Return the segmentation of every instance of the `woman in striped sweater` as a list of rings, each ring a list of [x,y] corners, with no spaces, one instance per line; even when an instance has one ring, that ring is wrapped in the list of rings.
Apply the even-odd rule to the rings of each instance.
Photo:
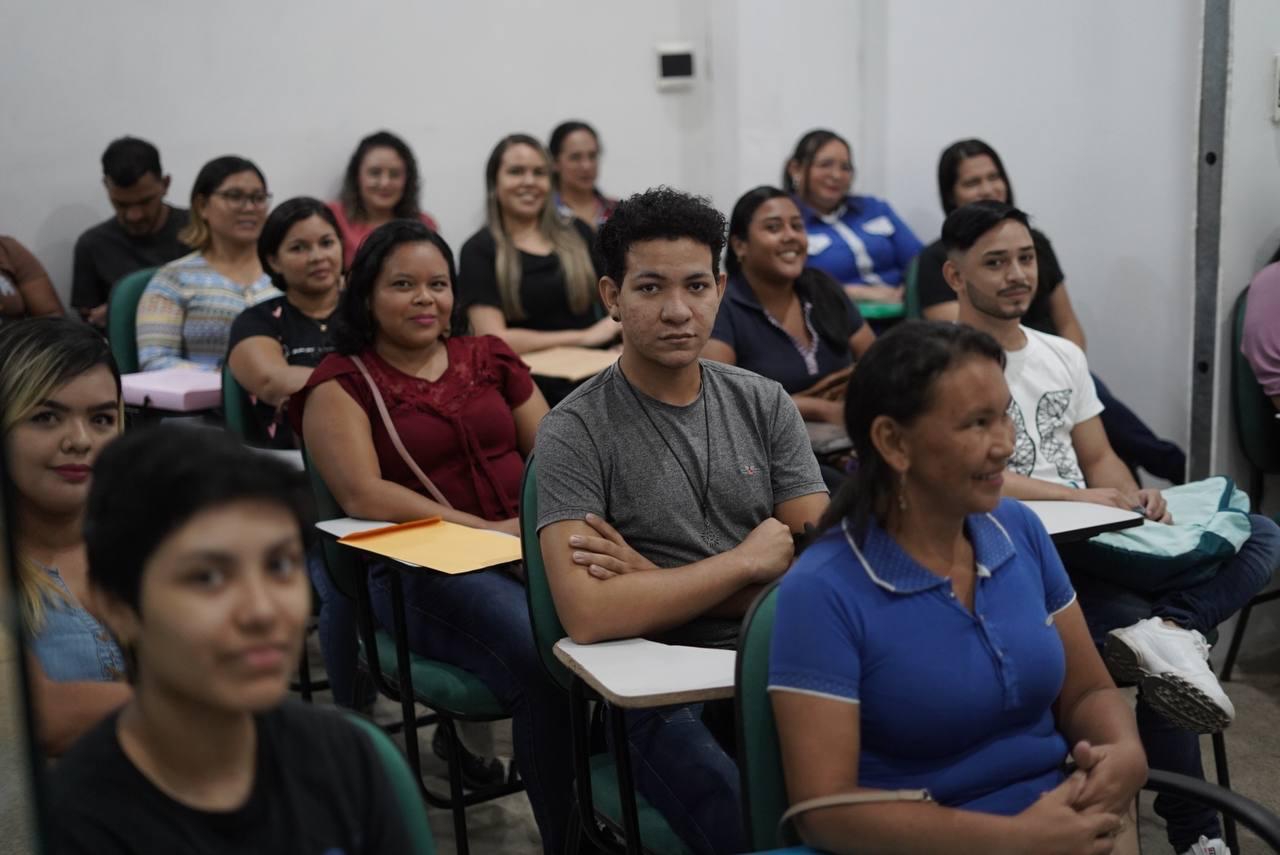
[[[235,156],[222,156],[207,163],[198,174],[192,189],[190,224],[179,237],[197,251],[160,268],[147,286],[137,308],[137,345],[141,370],[187,367],[208,370],[219,370],[226,355],[231,323],[247,307],[281,295],[262,269],[255,246],[271,199],[262,173],[251,161]]]

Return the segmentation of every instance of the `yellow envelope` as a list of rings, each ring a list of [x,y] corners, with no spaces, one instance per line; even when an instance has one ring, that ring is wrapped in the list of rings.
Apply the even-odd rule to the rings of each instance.
[[[339,542],[356,548],[448,574],[462,574],[518,560],[522,558],[520,539],[503,533],[472,528],[432,517],[426,519],[354,533],[340,538]]]
[[[619,358],[619,352],[572,346],[562,346],[525,354],[521,358],[535,375],[576,381],[593,376],[614,363]]]

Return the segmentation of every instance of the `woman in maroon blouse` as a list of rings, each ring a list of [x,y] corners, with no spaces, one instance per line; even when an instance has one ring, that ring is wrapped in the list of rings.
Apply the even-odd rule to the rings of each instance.
[[[321,475],[344,510],[351,516],[402,522],[435,515],[465,525],[518,534],[517,514],[524,457],[532,450],[538,423],[548,408],[525,366],[500,338],[449,334],[463,324],[454,310],[455,259],[444,240],[419,222],[398,219],[376,229],[358,249],[334,323],[335,352],[324,358],[288,409]],[[515,757],[548,853],[563,850],[572,789],[567,698],[539,662],[521,584],[501,569],[456,576],[427,572],[408,574],[403,578],[411,648],[421,655],[453,664],[475,673],[512,710]],[[407,452],[449,503],[436,502],[398,454],[355,358],[361,361],[376,385]],[[392,623],[386,566],[375,566],[371,574],[373,608],[384,627]]]

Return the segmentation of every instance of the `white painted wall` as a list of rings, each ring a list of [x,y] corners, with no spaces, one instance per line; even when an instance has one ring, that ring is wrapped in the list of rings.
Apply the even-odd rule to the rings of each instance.
[[[1052,240],[1088,339],[1091,366],[1115,391],[1160,433],[1185,445],[1188,433],[1195,141],[1199,75],[1200,4],[1194,2],[1082,0],[1070,3],[1023,3],[995,0],[943,3],[930,0],[867,0],[879,32],[864,31],[863,39],[880,45],[867,79],[884,80],[883,114],[869,124],[881,135],[869,150],[882,153],[885,194],[925,241],[936,239],[943,218],[935,179],[938,154],[953,141],[975,135],[1000,151],[1015,189],[1016,200]]]
[[[120,0],[106,4],[75,3],[74,23],[65,4],[19,3],[6,8],[0,76],[5,82],[0,121],[0,231],[21,239],[45,263],[64,298],[69,294],[72,243],[83,229],[111,214],[100,184],[100,153],[110,139],[128,132],[155,142],[174,181],[171,198],[185,205],[195,173],[211,156],[237,152],[256,161],[278,201],[296,194],[336,195],[347,159],[360,137],[384,126],[404,136],[416,152],[423,174],[423,201],[455,248],[480,225],[483,214],[483,164],[494,143],[505,133],[524,130],[544,139],[559,120],[582,117],[597,125],[606,149],[601,186],[611,194],[624,194],[661,182],[710,193],[706,138],[713,118],[707,86],[682,93],[657,92],[655,42],[687,41],[706,46],[707,3],[653,0],[641,5],[570,0],[474,0],[464,3],[389,0],[363,5],[327,0],[272,3],[238,0],[203,5]]]

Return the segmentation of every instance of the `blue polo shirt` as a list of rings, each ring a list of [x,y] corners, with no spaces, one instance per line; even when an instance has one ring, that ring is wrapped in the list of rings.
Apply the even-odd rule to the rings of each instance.
[[[846,340],[844,348],[837,350],[827,341],[819,336],[812,320],[812,305],[802,300],[801,304],[809,334],[810,344],[794,339],[762,306],[744,277],[736,276],[729,281],[710,336],[734,348],[736,365],[779,382],[790,395],[808,388],[824,377],[852,364],[852,357]],[[853,302],[845,296],[851,335],[863,326],[864,320]]]
[[[870,196],[849,196],[844,203],[829,215],[822,215],[798,201],[805,221],[808,238],[808,265],[823,270],[843,284],[874,284],[897,285],[902,283],[911,261],[924,246],[886,201]]]
[[[797,691],[855,704],[860,723],[859,784],[873,789],[925,788],[943,805],[1005,815],[1017,814],[1060,783],[1068,746],[1055,721],[1051,707],[1062,690],[1066,657],[1052,617],[1076,598],[1055,548],[1039,519],[1021,503],[1005,498],[991,514],[968,516],[965,526],[978,566],[973,613],[954,596],[950,582],[917,564],[873,521],[860,549],[845,526],[834,528],[803,553],[781,583],[770,661],[769,691]]]

